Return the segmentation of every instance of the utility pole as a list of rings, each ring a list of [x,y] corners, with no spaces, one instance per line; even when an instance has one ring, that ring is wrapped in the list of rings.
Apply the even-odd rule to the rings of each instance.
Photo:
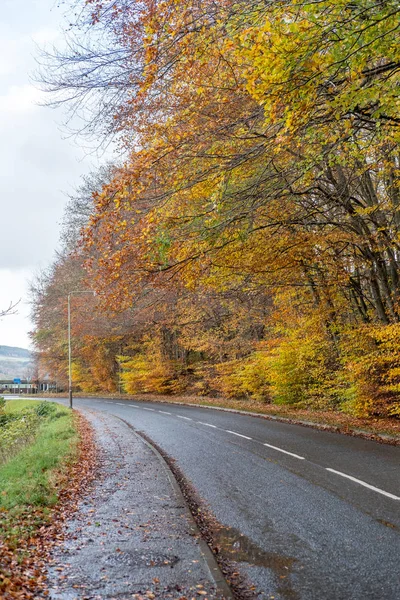
[[[71,294],[68,294],[68,349],[69,371],[69,406],[71,410],[73,406],[72,387],[72,365],[71,358],[72,354],[71,349]]]

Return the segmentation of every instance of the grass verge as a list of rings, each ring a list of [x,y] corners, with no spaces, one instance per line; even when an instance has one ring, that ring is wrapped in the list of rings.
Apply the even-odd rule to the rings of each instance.
[[[32,442],[24,447],[24,440],[21,440],[22,449],[13,457],[0,466],[1,493],[0,498],[0,509],[3,513],[22,510],[27,506],[39,507],[43,508],[53,506],[57,500],[55,475],[58,470],[76,458],[78,439],[78,435],[71,411],[54,403],[43,404],[31,401],[30,405],[24,400],[19,406],[17,401],[12,401],[6,407],[6,413],[16,413],[28,410],[39,411],[42,406],[46,406],[45,413],[39,417],[39,423]]]
[[[45,565],[50,548],[60,536],[60,527],[65,518],[68,501],[82,489],[80,478],[88,473],[88,467],[77,468],[78,460],[82,453],[82,424],[79,417],[68,409],[52,402],[22,401],[16,400],[7,402],[5,413],[13,419],[18,419],[18,413],[23,417],[30,412],[35,413],[38,417],[34,435],[30,434],[27,440],[21,439],[19,451],[15,452],[0,467],[0,597],[5,599],[12,598],[37,598],[45,596]],[[85,437],[90,439],[90,433],[86,429]],[[65,500],[60,503],[60,498]]]

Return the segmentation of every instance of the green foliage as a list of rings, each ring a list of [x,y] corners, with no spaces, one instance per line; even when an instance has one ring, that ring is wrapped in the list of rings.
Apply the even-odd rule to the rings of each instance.
[[[26,505],[41,506],[52,506],[56,501],[57,497],[54,485],[54,471],[67,461],[71,460],[76,454],[78,436],[73,423],[73,416],[71,411],[53,404],[54,410],[51,414],[61,413],[58,418],[49,419],[44,416],[40,418],[33,409],[29,413],[20,410],[21,419],[11,422],[20,424],[25,430],[34,423],[32,435],[28,435],[28,443],[22,444],[18,451],[0,467],[0,479],[2,483],[2,493],[0,497],[0,509],[10,509]]]
[[[0,424],[0,463],[3,462],[18,451],[23,446],[30,443],[35,438],[39,423],[39,417],[32,409],[19,412],[18,416],[12,415],[7,415],[8,419],[4,422]]]
[[[53,416],[57,411],[57,406],[53,403],[45,401],[44,401],[39,404],[35,406],[34,410],[38,416],[43,417],[48,417],[51,415]]]
[[[25,446],[33,442],[37,435],[40,427],[44,423],[65,416],[65,410],[54,403],[49,402],[23,401],[14,401],[6,405],[7,410],[0,414],[0,464],[5,462],[20,451]]]

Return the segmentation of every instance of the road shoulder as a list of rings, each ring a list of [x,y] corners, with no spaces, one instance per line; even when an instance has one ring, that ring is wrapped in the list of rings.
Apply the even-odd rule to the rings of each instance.
[[[48,575],[50,596],[55,599],[90,598],[155,598],[159,599],[191,597],[215,599],[231,597],[214,559],[207,552],[179,489],[171,481],[161,458],[120,419],[89,410],[82,410],[96,432],[96,441],[100,451],[100,467],[99,476],[89,497],[85,499],[68,525],[64,544],[55,551]]]

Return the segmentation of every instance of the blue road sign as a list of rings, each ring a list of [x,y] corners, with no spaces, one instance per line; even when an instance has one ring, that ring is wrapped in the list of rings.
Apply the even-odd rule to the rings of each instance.
[[[16,384],[21,384],[21,379],[19,378],[14,378],[13,383]]]

